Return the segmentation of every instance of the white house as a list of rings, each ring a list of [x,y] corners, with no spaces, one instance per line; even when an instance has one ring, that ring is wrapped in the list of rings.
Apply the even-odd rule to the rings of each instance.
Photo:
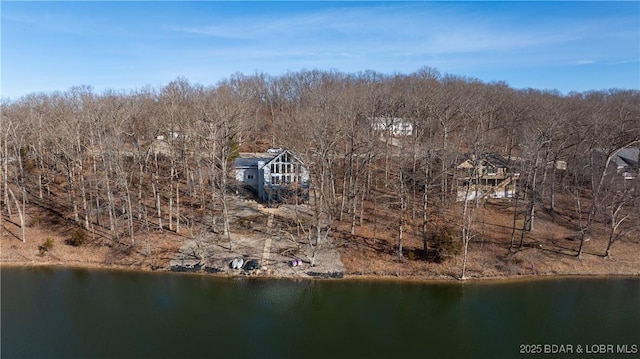
[[[278,153],[269,152],[265,153],[241,153],[234,163],[235,173],[235,177],[238,182],[243,184],[257,194],[260,199],[267,203],[281,202],[291,195],[301,195],[305,198],[309,183],[309,172],[303,161],[288,150],[283,150]]]
[[[391,117],[375,117],[371,119],[373,128],[376,131],[378,131],[385,135],[390,136],[409,136],[413,134],[413,124],[408,120],[403,118]]]

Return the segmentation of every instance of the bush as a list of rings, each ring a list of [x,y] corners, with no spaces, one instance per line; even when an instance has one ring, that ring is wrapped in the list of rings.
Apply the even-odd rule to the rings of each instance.
[[[67,240],[67,244],[77,247],[80,246],[86,242],[88,238],[88,235],[86,231],[80,228],[78,228],[73,234],[71,238],[72,239]]]
[[[462,247],[461,240],[454,235],[454,231],[450,226],[437,227],[432,233],[430,240],[431,244],[431,248],[435,253],[435,259],[437,262],[441,262],[453,256],[460,254]]]
[[[54,245],[54,241],[50,238],[46,238],[42,244],[38,247],[39,250],[41,255],[48,251],[52,249]]]

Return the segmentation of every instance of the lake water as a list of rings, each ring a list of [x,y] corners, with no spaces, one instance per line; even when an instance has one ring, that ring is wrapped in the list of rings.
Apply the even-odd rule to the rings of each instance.
[[[560,279],[505,283],[404,283],[349,281],[308,281],[229,279],[174,273],[136,273],[115,271],[50,268],[1,268],[1,358],[201,358],[398,358],[407,356],[425,358],[492,358],[537,357],[542,355],[522,353],[540,351],[556,357],[614,357],[637,358],[640,345],[640,278],[614,279]],[[574,355],[550,354],[570,348]]]

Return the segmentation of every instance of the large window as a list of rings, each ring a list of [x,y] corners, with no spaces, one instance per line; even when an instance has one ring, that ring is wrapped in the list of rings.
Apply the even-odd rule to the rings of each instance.
[[[270,179],[272,185],[278,185],[289,184],[293,182],[301,182],[301,165],[295,161],[293,156],[286,152],[274,159],[270,165],[271,173]]]

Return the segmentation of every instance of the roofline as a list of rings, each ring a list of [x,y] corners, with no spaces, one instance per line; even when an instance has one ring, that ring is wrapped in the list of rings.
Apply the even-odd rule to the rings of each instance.
[[[303,160],[301,159],[288,149],[283,149],[283,151],[278,154],[272,158],[272,159],[265,163],[265,166],[270,164],[272,162],[277,158],[284,154],[285,152],[288,153],[299,162],[304,165],[305,164]]]

